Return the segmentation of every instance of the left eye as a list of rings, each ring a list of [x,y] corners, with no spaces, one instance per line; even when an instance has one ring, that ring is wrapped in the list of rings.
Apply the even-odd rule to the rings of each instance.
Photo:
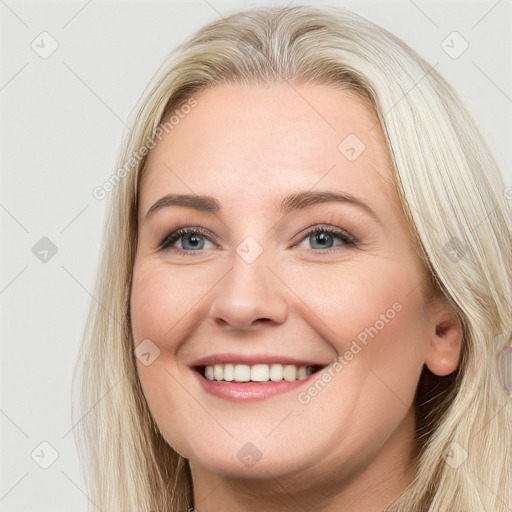
[[[213,243],[209,238],[212,236],[207,232],[199,228],[181,228],[164,237],[160,243],[158,248],[159,250],[170,249],[179,242],[180,247],[175,247],[172,249],[184,254],[190,254],[194,252],[198,252],[204,249],[215,248]],[[324,227],[318,226],[306,233],[299,247],[305,242],[309,242],[313,250],[331,249],[339,245],[356,246],[357,242],[350,234],[340,229],[336,229],[329,226]],[[206,246],[209,243],[211,247]],[[336,240],[340,241],[336,244]]]
[[[335,247],[335,241],[337,239],[342,242],[336,245],[341,245],[356,246],[356,240],[346,232],[342,230],[329,227],[321,227],[316,227],[307,233],[302,243],[309,242],[313,249],[330,249]],[[302,247],[302,244],[298,245]]]

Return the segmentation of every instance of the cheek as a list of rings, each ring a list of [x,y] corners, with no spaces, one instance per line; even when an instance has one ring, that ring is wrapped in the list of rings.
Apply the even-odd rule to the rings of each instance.
[[[296,302],[296,307],[301,309],[300,316],[307,318],[309,323],[333,346],[339,357],[343,358],[342,364],[359,368],[352,376],[358,381],[369,375],[378,380],[382,380],[382,390],[384,394],[394,393],[407,404],[412,400],[428,347],[428,339],[423,314],[423,300],[418,284],[422,277],[413,265],[408,265],[405,259],[401,257],[399,265],[388,260],[379,261],[374,265],[365,264],[364,269],[355,264],[347,264],[335,271],[331,268],[306,269],[302,274],[289,275],[290,286],[301,300]]]
[[[171,294],[169,282],[162,278],[162,273],[153,269],[148,265],[141,265],[134,268],[133,280],[130,305],[131,312],[132,328],[134,335],[134,340],[136,345],[146,338],[158,340],[167,328],[169,330],[170,322],[169,313],[176,309],[170,305]]]
[[[205,294],[205,290],[199,285],[202,281],[198,276],[192,277],[190,268],[178,271],[145,262],[134,267],[130,304],[131,324],[135,348],[144,340],[149,339],[158,349],[159,355],[147,366],[137,359],[137,372],[143,392],[151,413],[164,436],[177,452],[186,457],[191,456],[189,429],[182,426],[182,420],[176,421],[177,415],[190,407],[190,397],[180,383],[187,382],[187,369],[179,365],[176,359],[176,354],[183,340],[187,339],[194,323],[198,322],[201,315],[199,306],[201,299]]]
[[[366,265],[364,270],[348,264],[337,272],[330,269],[305,272],[301,275],[289,276],[290,286],[301,300],[294,304],[302,318],[308,318],[308,322],[336,350],[338,364],[333,364],[327,386],[317,386],[321,391],[317,392],[314,385],[300,397],[300,403],[305,404],[304,428],[314,428],[319,437],[329,439],[333,426],[344,441],[338,449],[347,456],[351,453],[351,444],[358,447],[360,457],[378,446],[402,422],[412,404],[426,354],[426,331],[422,313],[422,298],[418,286],[419,278],[414,268],[385,262],[378,266]],[[314,418],[325,416],[325,410],[329,410],[330,421],[316,426]],[[363,437],[367,444],[363,449],[360,444]]]
[[[149,338],[163,350],[168,350],[172,349],[174,341],[181,338],[176,334],[183,330],[200,315],[200,304],[207,294],[208,290],[212,288],[215,281],[212,276],[201,274],[198,267],[172,269],[163,265],[156,265],[149,262],[135,267],[134,271],[130,305],[133,336],[136,345],[144,339]]]

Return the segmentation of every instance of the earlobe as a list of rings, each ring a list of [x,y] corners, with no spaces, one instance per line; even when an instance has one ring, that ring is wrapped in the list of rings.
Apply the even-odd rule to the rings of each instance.
[[[436,320],[438,322],[434,322],[431,334],[430,342],[425,363],[429,370],[433,373],[439,376],[445,376],[453,373],[456,369],[459,363],[462,344],[462,329],[459,323],[450,317],[446,313]]]

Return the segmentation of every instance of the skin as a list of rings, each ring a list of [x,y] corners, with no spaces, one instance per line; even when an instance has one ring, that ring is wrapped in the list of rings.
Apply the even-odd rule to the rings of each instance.
[[[148,337],[161,352],[149,367],[137,362],[140,381],[151,411],[168,444],[191,462],[195,508],[200,512],[227,510],[234,512],[263,510],[380,511],[405,489],[415,474],[414,412],[411,405],[423,364],[441,376],[454,371],[460,356],[461,328],[440,303],[426,304],[423,286],[425,275],[411,242],[393,183],[390,160],[376,115],[356,94],[319,84],[274,86],[221,86],[195,95],[198,105],[150,151],[141,187],[138,238],[131,295],[131,316],[135,347]],[[206,394],[188,366],[200,357],[220,352],[269,353],[331,363],[345,354],[359,334],[377,322],[395,303],[402,307],[361,349],[307,405],[299,403],[297,394],[308,386],[261,401],[237,404]],[[277,209],[281,199],[291,193],[311,190],[350,193],[369,205],[380,221],[349,203],[329,202],[284,214]],[[219,213],[205,212],[182,206],[162,208],[145,220],[146,211],[159,199],[168,193],[211,195],[222,205]],[[190,238],[179,238],[172,248],[158,250],[159,243],[171,231],[184,226],[202,227],[217,238],[204,238],[204,248],[185,256],[175,250],[190,248]],[[311,239],[306,230],[320,224],[340,228],[358,240],[355,248],[335,237],[332,247]],[[365,143],[365,151],[352,162],[337,147],[351,133]],[[250,235],[264,250],[251,264],[242,259],[235,249]],[[252,468],[242,464],[236,454],[249,441],[263,454]]]

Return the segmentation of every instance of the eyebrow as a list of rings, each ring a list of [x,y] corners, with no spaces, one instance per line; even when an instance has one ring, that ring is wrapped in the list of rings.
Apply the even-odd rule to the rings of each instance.
[[[286,197],[281,201],[279,210],[285,214],[295,210],[304,209],[319,204],[335,202],[349,204],[358,208],[364,211],[380,223],[380,220],[375,212],[364,202],[351,194],[345,193],[339,193],[328,191],[305,191],[292,194]],[[145,216],[146,220],[155,212],[164,208],[172,206],[178,206],[192,208],[201,211],[216,213],[220,211],[221,207],[219,201],[210,196],[171,194],[161,198],[150,207]]]

